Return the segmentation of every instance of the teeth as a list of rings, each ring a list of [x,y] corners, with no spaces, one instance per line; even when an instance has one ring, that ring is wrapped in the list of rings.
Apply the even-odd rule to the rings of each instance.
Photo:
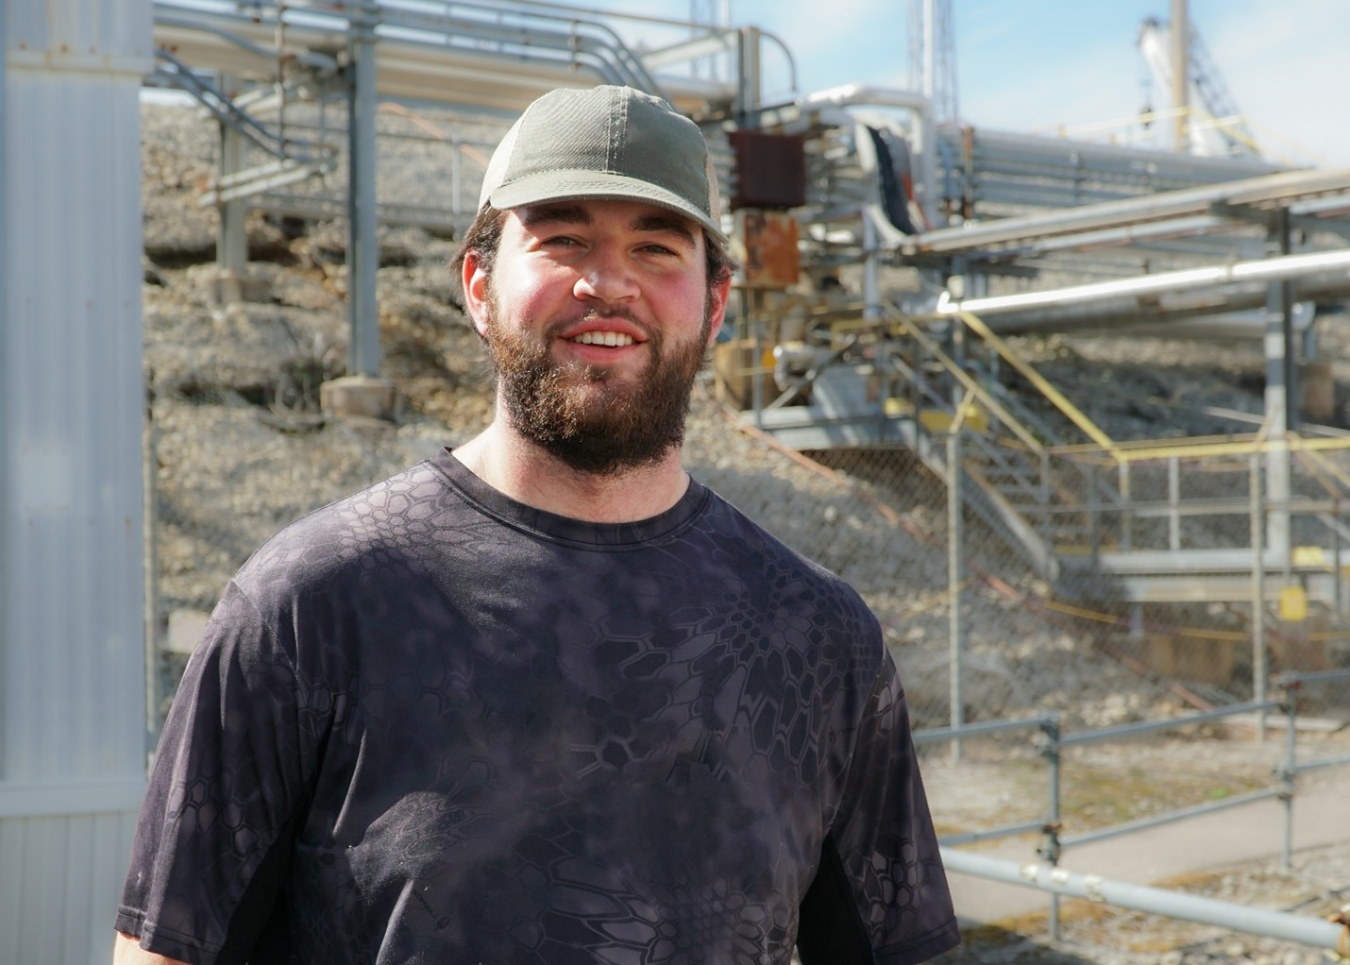
[[[608,347],[618,347],[630,345],[634,343],[632,336],[623,333],[611,332],[585,332],[577,336],[573,340],[581,344],[594,345],[600,345]]]

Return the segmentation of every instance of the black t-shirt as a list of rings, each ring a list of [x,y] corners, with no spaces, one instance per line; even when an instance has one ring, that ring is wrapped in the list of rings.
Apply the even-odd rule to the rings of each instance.
[[[954,946],[958,935],[909,736],[903,693],[873,617],[850,587],[788,549],[696,482],[668,513],[632,524],[590,524],[519,505],[480,481],[448,453],[299,520],[264,545],[232,580],[183,679],[159,746],[117,925],[157,953],[196,962],[659,963],[785,963],[798,940],[805,960],[914,963]]]

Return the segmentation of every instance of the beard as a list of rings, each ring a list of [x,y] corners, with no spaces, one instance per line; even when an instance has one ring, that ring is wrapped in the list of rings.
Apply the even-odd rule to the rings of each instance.
[[[682,444],[693,382],[702,363],[710,325],[711,296],[706,300],[699,340],[669,343],[660,331],[643,326],[649,360],[635,379],[629,380],[606,367],[576,362],[557,363],[549,350],[555,335],[574,320],[538,329],[507,330],[498,324],[496,297],[490,295],[485,339],[499,383],[499,392],[512,425],[522,436],[577,472],[606,477],[656,463]],[[607,309],[605,315],[628,317],[624,312]]]

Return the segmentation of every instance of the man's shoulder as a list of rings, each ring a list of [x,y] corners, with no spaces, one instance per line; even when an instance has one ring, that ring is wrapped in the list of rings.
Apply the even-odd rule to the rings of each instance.
[[[234,583],[247,594],[256,598],[266,597],[268,589],[284,585],[291,591],[309,584],[330,580],[341,573],[364,568],[377,556],[388,562],[409,556],[431,531],[446,526],[446,514],[461,504],[449,496],[450,486],[431,462],[424,461],[363,489],[314,510],[281,529],[258,548],[235,576]]]
[[[876,624],[875,617],[856,590],[843,578],[801,553],[745,514],[733,504],[713,491],[706,526],[715,538],[735,543],[739,547],[740,565],[750,562],[756,563],[764,576],[780,580],[787,578],[800,581],[809,587],[811,594],[840,608],[851,618],[859,618],[872,625]]]

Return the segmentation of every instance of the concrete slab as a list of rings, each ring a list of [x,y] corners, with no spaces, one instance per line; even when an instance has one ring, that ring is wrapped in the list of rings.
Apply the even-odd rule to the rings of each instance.
[[[398,417],[401,399],[395,385],[390,380],[361,376],[346,376],[323,383],[320,387],[321,410],[329,417],[341,419],[367,419],[393,421]]]

